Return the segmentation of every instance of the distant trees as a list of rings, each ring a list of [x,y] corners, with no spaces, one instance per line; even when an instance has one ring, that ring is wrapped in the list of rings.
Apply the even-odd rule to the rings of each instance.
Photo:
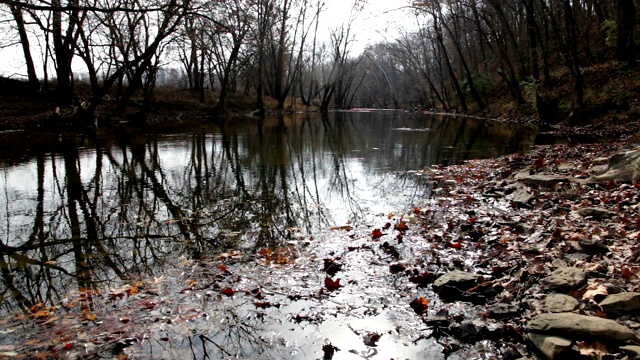
[[[418,29],[407,30],[392,41],[373,44],[361,54],[352,52],[354,37],[353,25],[361,11],[367,6],[366,1],[354,0],[350,19],[325,33],[320,20],[326,8],[322,0],[225,0],[212,2],[201,0],[114,0],[17,0],[2,2],[4,21],[10,22],[21,43],[30,87],[40,89],[40,81],[35,70],[52,64],[55,71],[56,105],[63,107],[73,104],[80,115],[90,118],[109,95],[116,113],[124,113],[137,95],[143,98],[143,107],[151,103],[158,73],[163,72],[163,84],[168,84],[167,74],[181,74],[174,82],[196,94],[200,102],[215,101],[217,112],[225,112],[228,95],[238,91],[256,97],[256,108],[263,114],[267,95],[275,100],[278,109],[284,109],[288,99],[299,98],[304,106],[318,105],[323,110],[356,106],[440,108],[445,111],[483,112],[492,105],[492,94],[508,94],[515,104],[535,103],[542,117],[553,122],[554,91],[553,64],[563,64],[574,81],[572,110],[577,121],[585,105],[583,66],[613,54],[628,67],[637,66],[636,3],[632,0],[416,0],[411,2]],[[81,77],[89,80],[90,94],[79,94],[73,82]],[[39,36],[41,51],[34,52],[34,35]],[[33,54],[41,54],[40,64]]]
[[[615,50],[618,60],[631,67],[636,66],[637,58],[635,26],[636,17],[634,0],[617,0],[613,2],[594,0],[565,1],[533,0],[417,0],[412,2],[419,30],[399,35],[394,43],[373,45],[366,52],[371,68],[357,96],[362,104],[398,107],[438,107],[446,111],[456,108],[463,112],[482,112],[490,105],[491,95],[506,91],[516,104],[534,103],[544,121],[554,121],[558,104],[553,98],[555,82],[553,78],[552,64],[564,65],[574,82],[571,120],[581,121],[585,104],[583,66],[607,57],[610,50]],[[381,100],[383,96],[394,101],[390,104]],[[394,61],[380,61],[383,57]]]

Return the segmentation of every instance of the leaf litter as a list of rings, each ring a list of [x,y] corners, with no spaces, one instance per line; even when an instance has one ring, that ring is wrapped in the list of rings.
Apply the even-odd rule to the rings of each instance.
[[[56,307],[38,303],[23,313],[0,319],[0,357],[31,358],[186,358],[332,358],[337,355],[373,359],[404,358],[539,358],[543,356],[526,335],[529,320],[548,309],[544,299],[557,292],[576,301],[572,313],[613,319],[632,329],[640,328],[637,313],[615,314],[599,305],[608,295],[640,291],[640,240],[639,186],[628,182],[587,183],[570,179],[585,179],[593,173],[597,159],[625,148],[625,144],[572,146],[560,145],[538,147],[530,154],[517,154],[496,159],[469,161],[462,165],[430,167],[420,174],[432,180],[432,196],[403,213],[380,216],[379,223],[336,226],[320,234],[268,248],[234,250],[201,259],[178,258],[160,277],[141,279],[114,289],[84,289],[66,296]],[[592,359],[622,357],[621,344],[588,337],[573,339],[575,353]],[[551,289],[547,280],[558,268],[572,267],[586,273],[584,281]],[[543,180],[540,175],[554,175]]]

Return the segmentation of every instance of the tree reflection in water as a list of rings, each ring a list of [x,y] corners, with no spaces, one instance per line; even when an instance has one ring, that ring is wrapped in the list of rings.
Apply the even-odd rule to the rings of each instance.
[[[209,125],[174,133],[141,133],[131,129],[87,135],[67,133],[57,135],[13,134],[5,142],[16,152],[2,151],[0,217],[4,224],[0,229],[0,257],[2,312],[29,311],[37,304],[56,305],[71,292],[111,289],[143,277],[160,274],[167,264],[181,256],[196,258],[232,249],[254,252],[259,248],[280,245],[300,234],[311,235],[348,222],[362,222],[382,212],[407,210],[414,202],[430,196],[431,182],[411,172],[431,165],[458,163],[468,158],[493,156],[527,149],[533,142],[533,131],[501,123],[487,123],[471,119],[441,118],[396,112],[374,113],[336,113],[325,116],[318,114],[296,114],[256,120],[246,119],[219,126]],[[188,338],[189,347],[204,355],[219,345],[235,354],[257,354],[264,339],[255,338],[260,321],[234,318],[228,309],[215,312],[230,317],[233,324],[219,331]],[[82,308],[92,309],[88,297]]]

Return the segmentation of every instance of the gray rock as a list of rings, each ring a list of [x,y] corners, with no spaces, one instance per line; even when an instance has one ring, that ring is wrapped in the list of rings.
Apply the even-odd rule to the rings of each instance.
[[[554,359],[563,352],[567,351],[571,348],[573,341],[562,337],[552,336],[534,333],[529,333],[528,336],[531,341],[540,351],[543,354],[549,359]]]
[[[514,177],[516,181],[517,180],[527,185],[533,185],[541,187],[549,187],[557,183],[562,182],[575,182],[579,180],[573,177],[565,176],[561,176],[542,174],[530,174],[528,170],[517,173]]]
[[[498,304],[488,307],[487,309],[489,313],[489,317],[495,319],[502,319],[515,317],[520,314],[520,309],[517,305],[501,303],[502,304]]]
[[[640,293],[636,292],[621,292],[623,293],[612,294],[608,295],[599,305],[601,306],[605,313],[610,314],[616,315],[632,313],[636,313],[640,311]]]
[[[640,177],[640,150],[635,150],[618,153],[610,157],[608,161],[608,166],[604,173],[590,177],[586,182],[605,182],[611,180],[618,182],[636,182]]]
[[[477,280],[479,277],[479,275],[471,273],[458,270],[453,271],[437,278],[433,284],[434,288],[439,288],[445,286],[449,286],[457,288],[463,290],[467,290],[476,285]]]
[[[631,359],[640,359],[640,346],[634,345],[626,345],[628,346],[624,346],[620,347],[620,350],[624,352]]]
[[[594,207],[582,207],[577,211],[581,216],[596,219],[598,220],[606,218],[610,218],[615,217],[617,213],[604,208]]]
[[[528,207],[530,202],[534,197],[528,190],[526,187],[520,187],[514,192],[510,195],[509,196],[513,204],[514,204],[519,207]]]
[[[589,316],[572,313],[554,313],[537,315],[529,321],[526,327],[528,331],[533,332],[566,337],[571,339],[582,340],[616,341],[620,342],[637,339],[635,332],[627,327],[619,324],[616,321],[593,316]]]
[[[584,271],[574,267],[561,267],[552,272],[549,276],[541,280],[542,284],[548,289],[559,289],[566,288],[577,287],[585,283],[587,279]]]
[[[574,310],[578,306],[579,302],[574,298],[568,295],[562,294],[550,294],[544,299],[544,304],[547,311],[553,313],[570,312]]]

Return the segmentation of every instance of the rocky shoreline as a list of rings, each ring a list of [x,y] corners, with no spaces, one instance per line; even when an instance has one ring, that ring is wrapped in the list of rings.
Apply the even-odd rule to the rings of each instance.
[[[499,159],[471,161],[461,166],[437,167],[424,172],[440,182],[430,206],[415,211],[426,238],[445,245],[434,253],[441,264],[432,286],[443,302],[467,301],[485,307],[482,319],[456,318],[447,313],[445,306],[432,316],[426,315],[424,321],[435,329],[433,335],[468,343],[486,339],[500,343],[504,359],[531,358],[562,359],[635,359],[640,357],[639,335],[640,323],[640,242],[639,189],[633,182],[637,177],[637,152],[625,152],[633,144],[571,145],[538,146],[530,155],[517,154]],[[441,229],[433,229],[436,223],[447,224]],[[469,261],[479,248],[482,254]],[[456,248],[454,255],[446,248]]]

